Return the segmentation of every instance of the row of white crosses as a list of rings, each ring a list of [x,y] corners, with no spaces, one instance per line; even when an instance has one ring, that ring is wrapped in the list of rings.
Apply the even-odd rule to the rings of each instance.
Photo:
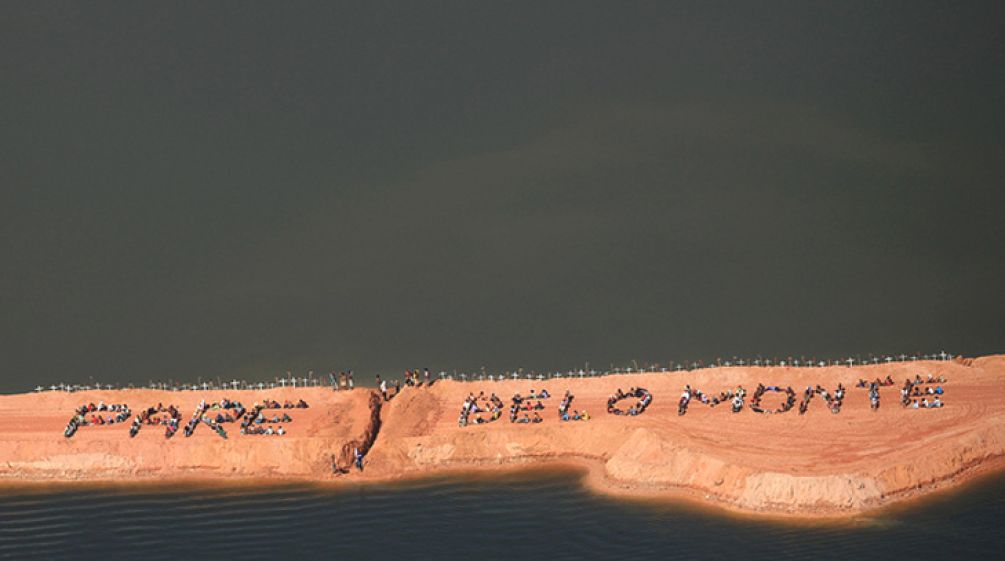
[[[913,355],[903,354],[871,357],[867,359],[849,357],[843,360],[817,361],[801,357],[782,360],[757,357],[751,360],[734,357],[730,360],[719,359],[707,365],[708,368],[738,366],[800,366],[819,367],[845,365],[851,367],[857,364],[861,365],[924,360],[937,360],[946,361],[952,358],[951,354],[941,351],[937,354]],[[522,377],[528,380],[540,380],[564,377],[579,377],[626,373],[630,374],[657,370],[661,372],[691,370],[707,367],[702,363],[695,361],[689,362],[677,363],[671,368],[654,366],[647,368],[632,367],[614,368],[601,372],[594,369],[587,370],[582,368],[565,372],[552,372],[548,374],[516,371],[495,375],[484,373],[470,376],[471,381],[502,381],[506,379],[518,380]],[[298,378],[287,371],[285,377],[279,377],[273,382],[250,383],[236,380],[219,384],[224,389],[255,389],[318,386],[323,385],[323,379],[313,377],[313,371],[309,371],[309,376]],[[115,385],[96,382],[92,385],[73,385],[62,383],[46,387],[39,385],[34,388],[34,392],[57,391],[71,392],[91,390],[114,389]],[[177,384],[173,382],[150,382],[144,388],[177,391],[218,389],[217,384],[204,382],[200,384]],[[438,374],[441,380],[452,380],[458,377],[463,381],[469,381],[468,373],[452,374],[442,371]]]
[[[257,389],[262,390],[266,388],[273,389],[278,385],[284,387],[288,385],[295,387],[321,386],[322,381],[318,378],[313,378],[313,371],[310,371],[311,376],[299,378],[292,376],[288,379],[282,379],[277,382],[264,382],[252,383],[235,380],[218,384],[210,382],[203,382],[196,384],[156,381],[150,381],[143,388],[169,391],[189,391],[225,389]],[[73,385],[61,383],[57,385],[53,384],[47,387],[39,385],[34,388],[34,392],[53,391],[57,390],[69,392],[84,391],[94,389],[99,390],[104,389],[108,390],[115,389],[116,385],[96,383],[92,385]],[[133,388],[133,384],[128,384],[127,388]]]
[[[94,389],[97,390],[111,390],[116,388],[116,386],[112,384],[107,384],[95,383],[92,385],[74,385],[61,383],[58,385],[51,385],[47,387],[39,385],[34,388],[34,392],[51,391],[56,391],[56,390],[68,392],[85,391]]]
[[[798,358],[777,359],[766,358],[746,359],[734,357],[730,360],[719,359],[707,365],[697,361],[678,363],[669,368],[652,365],[645,368],[633,367],[615,367],[603,372],[582,369],[563,372],[552,372],[548,374],[525,373],[521,370],[495,375],[456,373],[452,375],[445,372],[439,372],[440,380],[483,381],[503,381],[509,379],[515,381],[521,378],[540,381],[549,378],[597,376],[597,375],[642,373],[656,371],[665,372],[736,366],[774,366],[820,367],[845,365],[849,367],[861,365],[924,360],[933,360],[948,361],[954,356],[942,350],[934,354],[925,354],[874,356],[866,359],[851,357],[843,359],[821,360]]]
[[[942,351],[936,354],[912,355],[903,354],[883,357],[873,356],[867,359],[863,359],[855,357],[849,357],[845,359],[835,359],[828,361],[821,360],[817,361],[803,357],[783,359],[758,358],[751,360],[733,357],[733,361],[718,359],[706,366],[710,368],[748,365],[753,366],[797,366],[819,367],[843,365],[852,366],[857,365],[878,364],[883,361],[888,364],[895,361],[902,362],[924,360],[938,360],[945,361],[953,358],[951,354]],[[672,369],[676,371],[691,369],[697,369],[706,367],[702,362],[685,362],[676,364]],[[631,368],[626,369],[614,369],[613,372],[631,372]],[[665,367],[660,371],[666,371]]]

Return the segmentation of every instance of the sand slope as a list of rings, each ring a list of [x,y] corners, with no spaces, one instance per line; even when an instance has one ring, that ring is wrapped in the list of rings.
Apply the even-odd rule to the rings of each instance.
[[[866,367],[792,368],[717,368],[685,373],[626,375],[544,382],[444,383],[429,390],[408,391],[385,407],[386,430],[371,453],[367,478],[398,477],[450,467],[462,468],[530,464],[546,461],[572,461],[591,466],[589,482],[600,490],[644,496],[687,495],[743,511],[782,514],[837,516],[853,514],[956,481],[1005,454],[1005,406],[996,394],[1005,387],[1005,356],[978,358],[969,367],[956,362],[918,362]],[[840,414],[830,414],[821,398],[814,398],[807,413],[757,414],[748,409],[733,415],[725,404],[712,409],[694,401],[685,417],[677,416],[677,400],[686,382],[711,394],[741,384],[750,390],[760,382],[799,389],[819,383],[832,390],[841,381],[850,389]],[[503,398],[543,387],[560,396],[568,388],[576,395],[573,408],[589,410],[594,418],[587,422],[560,422],[557,418],[558,397],[546,401],[545,422],[539,425],[513,425],[505,419],[488,424],[458,428],[457,419],[462,401],[469,391],[495,392]],[[899,403],[899,389],[905,377],[946,375],[945,407],[938,410],[903,409]],[[606,399],[618,386],[625,390],[632,386],[647,387],[655,396],[653,405],[640,417],[606,415]],[[872,379],[890,374],[899,384],[881,389],[881,409],[871,411],[866,390],[852,387],[859,378]]]
[[[916,362],[852,368],[735,367],[666,374],[658,373],[547,381],[441,382],[430,388],[407,389],[380,409],[381,428],[367,457],[365,471],[334,477],[329,460],[349,443],[361,440],[369,427],[369,389],[337,394],[320,388],[258,391],[163,392],[139,391],[28,394],[0,397],[0,479],[12,482],[120,480],[133,481],[226,478],[230,480],[386,481],[426,476],[451,470],[498,470],[560,462],[586,466],[590,485],[604,492],[650,497],[690,497],[744,512],[802,516],[848,516],[957,483],[998,463],[1005,454],[1005,407],[996,393],[1005,387],[1005,356],[991,356],[968,362]],[[204,428],[188,439],[179,435],[166,442],[160,429],[149,428],[129,440],[127,425],[84,429],[71,440],[61,435],[75,405],[89,401],[128,401],[135,411],[152,402],[176,403],[187,420],[199,399],[215,400],[225,396],[248,403],[262,398],[307,400],[312,408],[295,411],[286,437],[240,436],[233,424],[232,437],[224,441]],[[734,415],[725,404],[713,409],[693,401],[686,416],[677,416],[677,401],[685,382],[710,394],[741,384],[752,391],[758,382],[801,389],[818,383],[832,390],[841,381],[849,390],[840,414],[831,414],[818,396],[805,413],[757,414],[748,408]],[[510,424],[506,418],[483,425],[459,427],[456,420],[468,392],[495,392],[508,403],[511,395],[546,388],[556,397],[544,401],[543,423],[535,425]],[[899,389],[905,377],[945,375],[945,407],[938,410],[906,410],[899,405]],[[637,418],[605,414],[606,399],[616,388],[645,387],[654,394],[654,403]],[[871,411],[865,389],[853,388],[859,378],[872,379],[890,374],[898,384],[883,388],[881,409]],[[559,398],[568,388],[576,395],[572,408],[591,412],[589,422],[560,422],[557,413]],[[775,394],[764,399],[766,409],[782,399]]]

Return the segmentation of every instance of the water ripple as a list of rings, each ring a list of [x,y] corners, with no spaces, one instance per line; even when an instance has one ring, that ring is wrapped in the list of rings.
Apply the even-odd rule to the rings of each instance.
[[[997,528],[1005,506],[1005,479],[928,505],[914,512],[901,512],[860,527],[832,526],[805,527],[721,518],[672,505],[648,505],[599,499],[580,488],[577,478],[566,473],[509,477],[496,481],[484,479],[433,480],[406,487],[360,487],[334,491],[295,487],[262,490],[208,489],[132,492],[105,490],[0,496],[0,559],[73,559],[77,561],[119,558],[168,559],[175,561],[196,556],[253,559],[280,558],[394,558],[398,559],[517,558],[588,561],[594,559],[631,558],[748,560],[828,559],[915,559],[941,550],[948,541],[963,557],[996,556],[1005,542]]]

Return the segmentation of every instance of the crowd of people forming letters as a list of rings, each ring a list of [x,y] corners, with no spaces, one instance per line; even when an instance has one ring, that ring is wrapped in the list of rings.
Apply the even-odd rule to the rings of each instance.
[[[463,427],[472,424],[482,424],[492,422],[501,418],[503,411],[506,407],[502,399],[493,393],[487,397],[483,391],[477,395],[470,393],[464,400],[458,422],[459,426]],[[533,389],[525,396],[518,393],[512,396],[508,412],[509,422],[519,424],[535,424],[543,422],[540,412],[546,408],[543,401],[549,399],[553,396],[547,389],[543,389],[539,392]],[[558,413],[560,421],[588,421],[591,417],[586,410],[581,411],[571,409],[571,405],[574,398],[572,392],[566,391],[559,405]]]
[[[941,408],[944,404],[941,398],[944,392],[942,386],[937,384],[945,383],[946,380],[944,376],[935,377],[930,373],[924,381],[918,374],[914,380],[907,379],[901,390],[901,402],[904,407],[910,407],[915,409],[926,408]]]
[[[222,438],[228,438],[223,423],[240,422],[240,433],[246,435],[285,435],[287,431],[282,424],[294,421],[288,413],[268,415],[267,410],[307,408],[305,400],[279,402],[268,398],[247,410],[239,401],[224,398],[217,402],[202,401],[184,428],[183,434],[187,437],[192,435],[200,423],[206,424]],[[123,423],[133,415],[127,404],[92,403],[79,406],[65,428],[64,437],[71,438],[81,427]],[[924,379],[919,375],[905,381],[900,393],[902,406],[916,409],[942,408],[945,377],[929,375]],[[458,421],[459,426],[489,423],[501,418],[506,405],[495,393],[471,393],[464,399]],[[764,385],[759,383],[751,397],[749,408],[756,413],[784,413],[796,407],[797,394],[791,386]],[[508,411],[509,422],[519,424],[535,424],[543,422],[544,401],[553,397],[546,388],[539,391],[533,389],[525,396],[518,393],[512,396]],[[692,399],[713,408],[722,403],[729,403],[734,414],[743,410],[747,391],[741,386],[711,396],[686,384],[678,403],[678,415],[684,416]],[[143,426],[157,425],[165,427],[165,438],[171,438],[179,429],[181,414],[175,406],[159,404],[155,407],[149,407],[134,417],[129,433],[134,438]],[[619,389],[607,399],[607,413],[615,415],[638,416],[653,402],[653,394],[644,388],[632,387],[626,392]],[[833,414],[839,413],[846,393],[844,386],[839,383],[833,393],[820,385],[805,387],[797,412],[805,414],[812,399],[819,395]],[[591,418],[587,410],[571,410],[574,395],[567,390],[559,403],[558,413],[560,421],[587,421]],[[859,380],[855,387],[868,389],[871,409],[879,409],[879,388],[894,385],[892,377],[888,375],[885,379]],[[420,387],[431,383],[428,370],[421,371],[406,371],[405,386]],[[769,391],[786,395],[784,401],[774,409],[764,409],[761,401]],[[378,388],[386,401],[389,397],[387,382],[377,376]],[[340,375],[338,385],[352,387],[351,375]],[[631,406],[623,410],[617,405],[625,399],[637,399]],[[397,379],[394,383],[396,395],[401,389]]]
[[[766,385],[759,383],[750,397],[749,408],[756,413],[769,414],[787,412],[797,407],[800,415],[806,414],[811,401],[819,396],[833,415],[840,412],[847,390],[841,382],[832,392],[820,385],[806,386],[800,398],[791,386]],[[907,379],[901,391],[902,406],[918,409],[943,407],[942,395],[944,391],[941,385],[947,379],[929,374],[925,380],[919,374],[913,379]],[[477,396],[471,392],[463,402],[458,424],[462,426],[492,422],[500,418],[505,406],[502,400],[493,393],[487,396],[481,391]],[[728,402],[733,413],[740,413],[746,404],[747,390],[741,386],[711,396],[686,384],[678,404],[678,415],[684,416],[692,399],[712,407]],[[643,413],[653,400],[653,394],[644,388],[632,387],[626,393],[619,388],[607,401],[608,414],[634,416]],[[539,412],[545,408],[541,400],[552,397],[545,389],[538,393],[532,390],[528,396],[514,395],[509,410],[510,423],[539,423],[544,421]],[[879,409],[879,388],[894,385],[892,377],[888,375],[885,379],[859,380],[855,387],[868,389],[871,409]],[[567,391],[559,407],[560,420],[587,420],[591,417],[586,411],[570,410],[573,395]],[[784,394],[784,400],[774,408],[763,407],[762,402],[767,393]],[[618,403],[627,399],[638,399],[625,411],[618,407]]]
[[[616,415],[626,415],[633,416],[643,413],[652,401],[652,394],[647,389],[641,388],[631,387],[628,392],[623,392],[620,388],[608,399],[607,406],[607,412]],[[617,407],[617,402],[630,398],[637,398],[640,400],[624,411]]]
[[[74,415],[68,423],[64,431],[64,437],[71,438],[81,426],[114,424],[123,422],[131,416],[131,412],[127,404],[105,404],[103,401],[97,404],[91,403],[82,405],[76,409]]]
[[[941,408],[944,404],[941,398],[944,392],[941,384],[946,382],[945,375],[936,377],[929,373],[925,379],[916,374],[914,379],[907,378],[901,389],[901,404],[905,407],[910,407],[915,409],[930,408]],[[857,382],[856,387],[869,389],[871,407],[875,410],[879,408],[879,388],[885,386],[891,386],[895,384],[891,376],[887,376],[884,380],[876,379],[872,381],[861,379]]]
[[[500,418],[506,405],[494,392],[487,396],[483,391],[477,395],[470,393],[463,401],[457,424],[462,427],[472,424],[482,424],[492,422]],[[518,393],[512,396],[508,412],[508,417],[511,423],[524,424],[536,424],[544,421],[540,413],[545,407],[543,400],[551,399],[552,395],[546,388],[538,392],[533,389],[525,396]],[[619,388],[608,400],[607,409],[609,414],[634,416],[641,414],[652,403],[653,397],[649,390],[633,387],[626,392]],[[575,397],[570,391],[566,391],[558,406],[558,419],[563,422],[588,421],[592,418],[587,410],[572,409],[571,405]],[[626,410],[617,407],[618,402],[631,398],[639,399]]]
[[[284,435],[288,432],[281,423],[289,423],[293,421],[289,413],[267,415],[267,410],[297,409],[309,408],[308,404],[302,399],[295,402],[287,400],[282,403],[268,398],[247,410],[239,401],[224,398],[217,402],[208,402],[202,400],[183,430],[184,436],[189,437],[194,433],[200,423],[207,425],[220,437],[226,439],[227,433],[222,424],[240,421],[240,433],[248,435]],[[89,403],[78,407],[64,431],[64,437],[71,438],[80,426],[114,424],[126,421],[132,413],[126,404]],[[129,437],[135,437],[143,426],[165,426],[164,438],[172,438],[178,430],[182,416],[176,406],[159,404],[154,407],[150,407],[142,411],[134,418],[129,431]],[[103,415],[99,412],[109,412],[113,415]]]

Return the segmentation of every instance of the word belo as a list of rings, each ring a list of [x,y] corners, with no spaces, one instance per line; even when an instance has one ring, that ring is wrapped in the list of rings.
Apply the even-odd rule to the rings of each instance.
[[[494,422],[501,417],[504,406],[503,401],[493,393],[488,397],[481,391],[477,396],[470,394],[464,401],[458,421],[459,426],[463,427],[469,424],[482,424]],[[551,399],[551,394],[546,390],[542,390],[539,394],[532,389],[527,396],[522,396],[518,393],[512,397],[509,409],[509,419],[511,423],[526,424],[536,424],[544,421],[539,412],[545,408],[541,400]],[[585,411],[572,410],[571,406],[574,396],[570,391],[566,391],[558,406],[558,414],[559,420],[564,422],[577,421],[586,421],[590,419],[589,413]],[[487,418],[480,414],[489,413]],[[485,405],[478,405],[481,401]]]
[[[276,401],[267,399],[247,409],[240,402],[224,398],[218,402],[208,403],[202,400],[183,429],[184,437],[190,437],[202,425],[206,425],[222,438],[229,438],[223,424],[240,423],[240,433],[246,435],[283,435],[287,433],[280,423],[289,423],[294,421],[288,413],[268,415],[266,410],[284,410],[309,408],[308,404],[302,399],[295,403],[287,400],[282,404]],[[80,428],[119,425],[133,418],[128,435],[134,438],[144,426],[164,426],[164,437],[170,440],[179,430],[182,417],[180,410],[174,405],[165,406],[159,403],[141,410],[135,417],[127,404],[107,404],[101,402],[84,404],[77,408],[64,430],[64,436],[71,439]]]

